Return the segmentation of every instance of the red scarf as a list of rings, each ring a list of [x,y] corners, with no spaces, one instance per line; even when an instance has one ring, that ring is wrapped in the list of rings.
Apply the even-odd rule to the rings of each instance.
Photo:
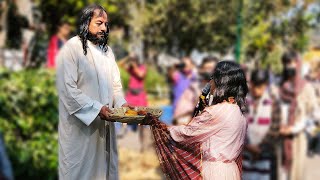
[[[58,43],[58,37],[55,35],[51,37],[48,47],[47,52],[47,67],[50,68],[55,68],[56,66],[56,64],[55,59],[57,54],[59,50]]]
[[[293,126],[295,123],[295,114],[297,106],[297,97],[301,92],[305,86],[305,82],[303,78],[302,80],[301,73],[302,63],[300,59],[299,58],[297,62],[296,75],[294,80],[294,84],[292,84],[289,81],[284,83],[281,87],[280,95],[282,99],[283,100],[290,103],[288,122],[288,126]],[[291,169],[293,153],[292,155],[292,137],[287,137],[284,141],[284,164],[287,170]]]

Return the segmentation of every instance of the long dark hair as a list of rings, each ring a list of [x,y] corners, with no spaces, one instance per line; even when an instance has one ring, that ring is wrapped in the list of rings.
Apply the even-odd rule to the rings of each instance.
[[[264,84],[268,84],[269,82],[269,72],[266,70],[261,69],[257,69],[255,70],[251,73],[250,82],[253,85],[258,86]]]
[[[96,4],[94,4],[84,8],[81,13],[80,16],[78,24],[78,36],[80,37],[82,44],[84,55],[86,55],[88,46],[87,43],[88,37],[90,33],[89,30],[89,25],[94,14],[95,9],[96,10],[100,10],[100,13],[104,13],[103,12],[107,13],[105,9],[101,6]],[[105,52],[108,50],[107,45],[108,36],[109,32],[109,26],[107,26],[106,37],[106,41],[102,44],[100,46]]]
[[[211,77],[215,84],[215,88],[213,94],[213,98],[212,105],[220,103],[224,101],[228,101],[228,98],[233,97],[235,101],[240,108],[242,112],[243,113],[247,111],[246,100],[246,96],[248,92],[248,88],[246,79],[244,71],[241,69],[240,65],[234,62],[228,61],[222,61],[217,64],[213,73],[212,77]]]
[[[294,61],[298,61],[298,55],[294,50],[290,50],[290,51],[284,53],[281,58],[283,67],[282,76],[281,85],[282,85],[291,78],[295,76],[297,72],[296,71],[296,70],[288,68],[286,66]]]

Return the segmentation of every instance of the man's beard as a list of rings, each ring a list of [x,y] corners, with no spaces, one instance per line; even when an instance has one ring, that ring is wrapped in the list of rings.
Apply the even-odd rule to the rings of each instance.
[[[89,32],[88,33],[87,39],[93,43],[93,44],[102,45],[106,45],[108,40],[108,33],[104,32],[100,32],[96,34],[91,34],[93,33]],[[98,36],[101,35],[100,37]]]

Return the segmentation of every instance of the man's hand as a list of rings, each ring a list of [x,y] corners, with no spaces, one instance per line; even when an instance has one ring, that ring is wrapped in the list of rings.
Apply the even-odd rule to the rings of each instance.
[[[100,111],[99,115],[101,119],[106,120],[109,118],[111,112],[112,114],[112,112],[107,106],[103,106]]]

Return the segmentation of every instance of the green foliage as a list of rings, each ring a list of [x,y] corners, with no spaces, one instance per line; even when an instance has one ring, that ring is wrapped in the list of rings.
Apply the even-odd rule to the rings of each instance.
[[[263,66],[268,64],[267,60],[270,59],[270,53],[275,50],[279,52],[275,47],[293,48],[302,52],[308,47],[308,32],[311,27],[309,22],[319,17],[319,14],[306,14],[307,5],[314,1],[304,1],[304,5],[299,7],[296,1],[283,0],[265,1],[261,0],[255,1],[247,0],[243,0],[243,7],[240,12],[239,1],[233,0],[226,3],[225,0],[204,0],[200,1],[194,0],[141,0],[137,1],[133,0],[69,0],[65,1],[49,0],[37,0],[44,18],[43,19],[52,34],[60,19],[67,19],[72,22],[76,22],[78,14],[82,8],[88,4],[94,3],[101,4],[108,12],[111,28],[123,27],[125,34],[124,39],[118,40],[123,47],[128,41],[130,45],[122,48],[128,49],[131,46],[143,41],[143,53],[148,55],[148,51],[161,52],[166,52],[175,55],[186,55],[194,49],[202,51],[217,52],[223,55],[230,52],[235,46],[236,41],[237,27],[241,26],[242,30],[241,43],[241,62],[254,60]],[[112,34],[109,42],[113,45],[119,43],[114,40]],[[236,19],[241,11],[242,20],[240,23]],[[295,13],[291,13],[290,18],[286,17],[290,11],[298,11]]]
[[[35,0],[38,4],[43,16],[43,20],[47,27],[50,34],[52,34],[56,31],[58,23],[62,20],[67,21],[74,25],[76,25],[78,19],[78,15],[85,6],[95,3],[100,5],[104,7],[108,13],[111,18],[111,24],[115,26],[124,26],[124,22],[123,17],[124,19],[123,13],[121,1],[113,0],[66,0],[62,1],[56,0]],[[76,29],[73,30],[76,32]]]
[[[293,49],[302,52],[308,47],[309,36],[308,32],[312,26],[309,22],[313,20],[318,14],[308,14],[306,10],[308,6],[308,2],[303,6],[299,6],[292,2],[284,0],[264,1],[257,1],[243,0],[244,2],[243,10],[242,14],[243,18],[242,51],[241,62],[252,61],[252,60],[260,67],[264,68],[270,66],[274,72],[279,72],[281,68],[281,63],[280,58],[283,52],[287,49]]]
[[[128,89],[129,79],[129,75],[127,71],[123,68],[119,67],[121,78],[122,83],[124,91],[126,91]]]
[[[154,67],[150,66],[148,66],[147,72],[145,80],[145,88],[148,93],[153,93],[155,92],[155,88],[158,86],[164,87],[167,86],[166,79],[166,77],[159,73]],[[125,92],[128,88],[129,80],[130,77],[128,73],[125,69],[121,68],[120,67],[120,71],[122,83]]]
[[[145,87],[148,93],[154,93],[157,86],[162,87],[163,87],[167,86],[166,77],[162,74],[161,74],[153,67],[149,67],[147,73],[147,75],[145,81]]]
[[[58,137],[57,133],[58,119],[58,111],[57,106],[58,102],[55,84],[55,72],[41,69],[39,70],[26,70],[18,72],[9,72],[5,70],[0,70],[0,130],[4,135],[6,146],[13,168],[16,179],[57,179],[58,155]],[[149,68],[145,83],[147,91],[153,91],[156,85],[165,86],[165,79],[153,68]],[[122,69],[120,69],[124,87],[127,88],[129,79],[129,75]]]
[[[262,68],[266,68],[270,67],[276,74],[280,74],[282,71],[282,65],[281,60],[280,62],[282,56],[284,52],[284,48],[279,45],[276,45],[273,49],[273,50],[269,52],[266,56],[266,57],[265,61],[262,61],[261,66]]]
[[[193,49],[197,49],[205,51],[211,51],[213,50],[221,52],[225,52],[232,46],[235,41],[236,27],[235,29],[236,21],[236,15],[237,1],[231,1],[227,3],[222,0],[212,1],[208,0],[198,1],[190,0],[180,1],[176,0],[170,1],[167,0],[163,1],[155,1],[154,3],[150,3],[147,7],[152,15],[149,15],[150,18],[147,24],[143,30],[145,35],[144,39],[148,46],[161,50],[165,50],[172,53],[182,53],[189,54]]]
[[[55,88],[54,73],[44,70],[25,70],[27,71],[15,72],[1,71],[0,76],[0,130],[3,132],[7,150],[11,161],[16,179],[57,179],[58,154],[57,129],[58,122],[57,97],[57,93]]]

